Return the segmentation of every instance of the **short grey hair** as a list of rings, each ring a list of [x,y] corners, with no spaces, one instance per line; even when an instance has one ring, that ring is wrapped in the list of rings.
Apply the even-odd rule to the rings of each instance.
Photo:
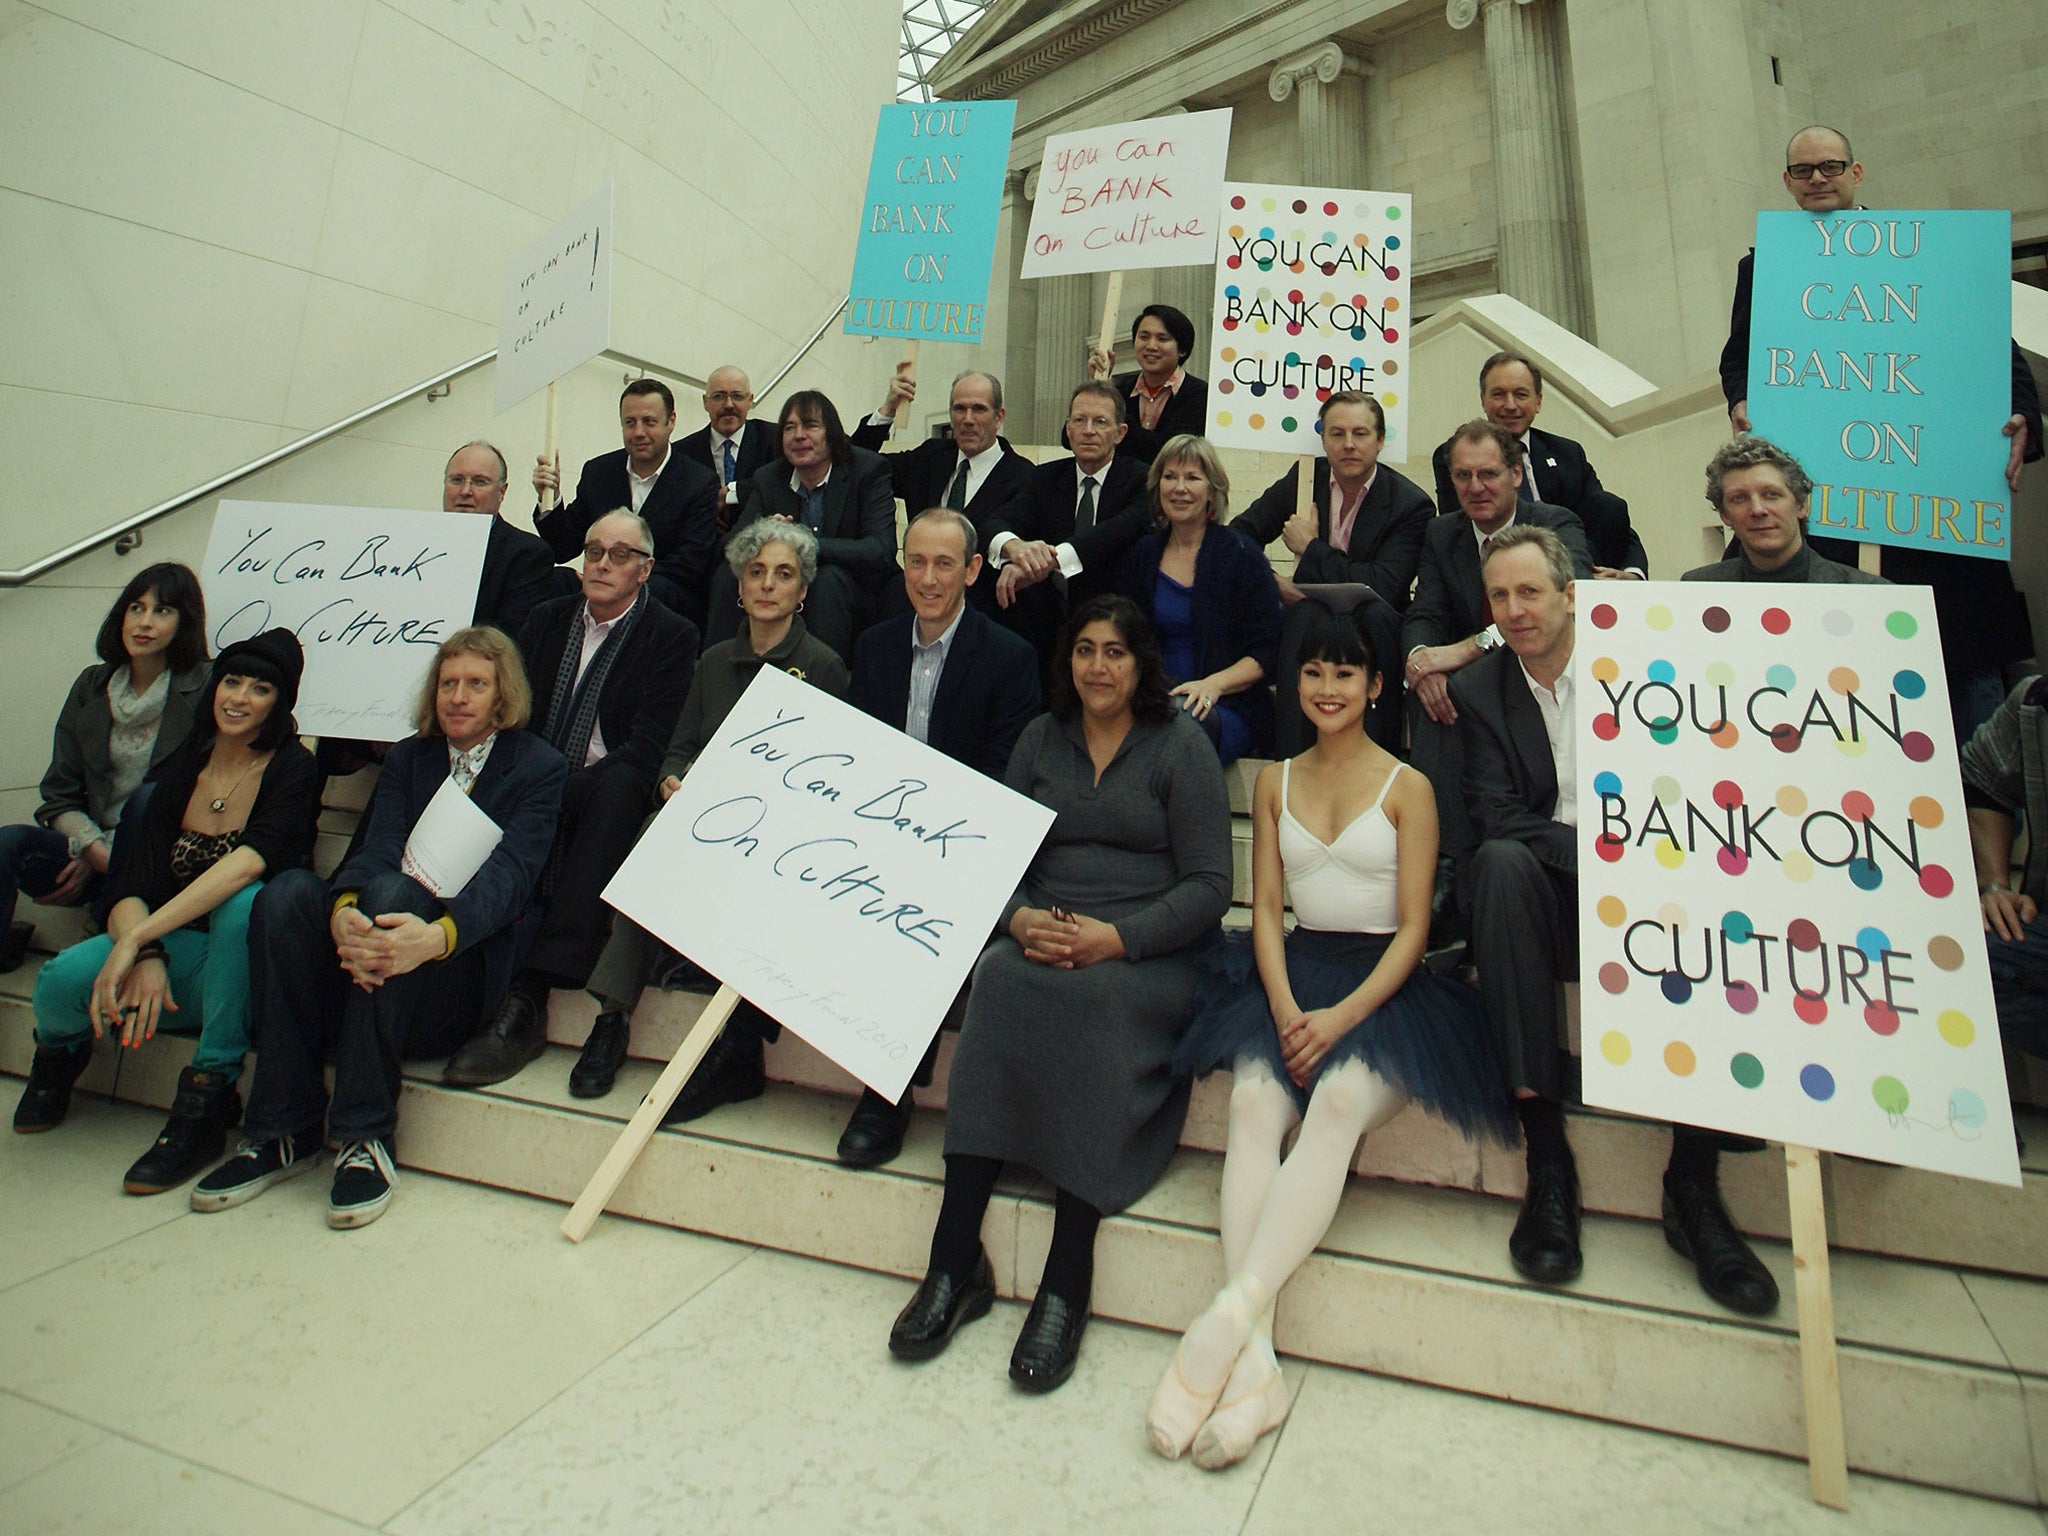
[[[784,543],[796,557],[806,587],[815,582],[818,565],[818,543],[815,534],[803,524],[764,517],[751,520],[735,532],[726,545],[725,558],[735,577],[743,576],[748,565],[771,543]]]
[[[978,551],[979,533],[974,524],[963,512],[947,507],[940,506],[924,509],[911,518],[906,526],[905,537],[906,547],[909,529],[927,521],[952,524],[963,539],[964,560],[971,560]]]
[[[1482,561],[1482,577],[1486,566],[1497,555],[1505,551],[1527,546],[1536,548],[1542,557],[1557,591],[1561,592],[1574,581],[1575,574],[1570,554],[1560,537],[1551,528],[1515,522],[1487,540]]]
[[[1706,465],[1706,498],[1718,513],[1724,510],[1723,482],[1727,473],[1769,465],[1780,470],[1795,501],[1802,509],[1808,504],[1814,484],[1796,458],[1766,439],[1752,434],[1744,434],[1723,445]]]
[[[963,381],[977,378],[986,381],[990,388],[992,408],[999,412],[1003,409],[1003,394],[1001,382],[994,374],[978,369],[964,369],[956,375],[949,390],[949,408],[951,402],[952,394]]]
[[[648,551],[651,558],[655,547],[655,541],[649,524],[643,517],[628,508],[617,508],[603,514],[592,521],[590,526],[593,530],[599,523],[614,518],[626,520],[635,528],[640,547]]]

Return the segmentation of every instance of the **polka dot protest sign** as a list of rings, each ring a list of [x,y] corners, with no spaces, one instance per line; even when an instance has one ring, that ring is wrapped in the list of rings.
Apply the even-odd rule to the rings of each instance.
[[[1582,608],[1575,655],[1584,1096],[1588,1104],[2017,1185],[2018,1170],[1937,630],[1926,589],[1600,582]]]
[[[1221,445],[1304,455],[1320,452],[1318,410],[1334,391],[1359,390],[1376,397],[1385,412],[1387,433],[1382,457],[1398,462],[1414,458],[1406,439],[1410,270],[1414,257],[1410,195],[1225,182],[1217,234],[1215,294],[1210,348],[1208,436]]]

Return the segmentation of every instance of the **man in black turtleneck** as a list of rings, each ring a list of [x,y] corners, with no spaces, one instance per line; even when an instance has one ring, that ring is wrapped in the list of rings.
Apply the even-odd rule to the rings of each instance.
[[[1731,558],[1686,572],[1682,580],[1801,583],[1887,584],[1883,577],[1820,556],[1804,537],[1812,483],[1795,458],[1763,438],[1745,435],[1723,446],[1707,464],[1707,497],[1737,541],[1738,553]]]

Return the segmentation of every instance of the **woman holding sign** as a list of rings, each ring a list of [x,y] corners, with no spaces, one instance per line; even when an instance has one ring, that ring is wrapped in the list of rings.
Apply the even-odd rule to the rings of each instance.
[[[1121,1211],[1151,1188],[1177,1146],[1189,1090],[1170,1062],[1201,982],[1200,949],[1215,936],[1233,887],[1227,793],[1216,755],[1168,696],[1158,646],[1143,615],[1126,599],[1103,595],[1082,605],[1071,617],[1051,690],[1051,712],[1026,726],[1005,773],[1009,788],[1055,810],[1057,818],[1006,909],[1003,931],[977,962],[949,1083],[945,1191],[924,1280],[891,1329],[890,1350],[901,1359],[923,1360],[941,1353],[958,1327],[987,1313],[994,1298],[993,1270],[979,1239],[983,1218],[1004,1161],[1030,1165],[1057,1187],[1054,1233],[1037,1294],[1010,1361],[1010,1378],[1027,1391],[1050,1392],[1071,1375],[1088,1314],[1095,1232],[1103,1214]]]
[[[1244,755],[1270,751],[1273,733],[1271,677],[1282,623],[1278,583],[1262,551],[1243,536],[1216,524],[1228,509],[1229,481],[1215,449],[1204,437],[1182,435],[1168,442],[1150,466],[1148,493],[1159,530],[1133,544],[1118,569],[1116,587],[1138,605],[1157,633],[1173,700],[1207,733],[1225,766]]]
[[[1271,1339],[1272,1300],[1322,1237],[1338,1207],[1358,1141],[1413,1100],[1466,1132],[1513,1144],[1515,1120],[1476,992],[1422,970],[1437,852],[1437,820],[1432,787],[1367,735],[1363,723],[1383,680],[1371,641],[1351,619],[1312,604],[1296,680],[1300,703],[1318,738],[1304,753],[1261,771],[1254,796],[1254,927],[1249,945],[1232,939],[1216,952],[1222,974],[1176,1051],[1175,1067],[1192,1076],[1226,1066],[1234,1072],[1220,1231],[1230,1281],[1189,1330],[1153,1399],[1147,1427],[1155,1450],[1172,1459],[1189,1450],[1210,1471],[1235,1463],[1286,1416],[1289,1404]],[[1285,905],[1291,905],[1298,925],[1282,936]],[[1300,1135],[1283,1163],[1282,1143],[1297,1125]]]
[[[159,1193],[192,1177],[221,1151],[242,1110],[236,1086],[250,1042],[248,917],[264,879],[307,862],[317,833],[318,785],[312,756],[297,740],[292,715],[304,659],[291,631],[275,629],[226,647],[215,663],[200,717],[182,746],[161,765],[112,883],[106,933],[69,947],[42,968],[34,992],[37,1050],[13,1124],[17,1131],[48,1131],[64,1118],[75,1081],[91,1058],[93,1037],[116,1031],[122,1045],[137,1049],[161,1027],[199,1032],[163,1134],[127,1172],[123,1188],[134,1194]]]
[[[1109,380],[1126,399],[1129,432],[1117,452],[1149,466],[1168,442],[1180,435],[1202,436],[1206,431],[1207,382],[1186,372],[1185,364],[1194,350],[1194,328],[1191,319],[1177,307],[1155,302],[1141,310],[1132,327],[1133,352],[1139,371],[1110,377],[1113,358],[1106,348],[1091,352],[1088,375],[1095,380]]]

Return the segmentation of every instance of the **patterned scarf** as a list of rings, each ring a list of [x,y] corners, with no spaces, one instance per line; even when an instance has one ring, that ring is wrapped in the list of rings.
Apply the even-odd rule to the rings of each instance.
[[[597,721],[599,701],[613,664],[651,599],[644,584],[631,607],[616,621],[578,685],[577,670],[581,657],[581,613],[576,616],[566,640],[543,728],[543,735],[564,754],[573,770],[583,765]]]

